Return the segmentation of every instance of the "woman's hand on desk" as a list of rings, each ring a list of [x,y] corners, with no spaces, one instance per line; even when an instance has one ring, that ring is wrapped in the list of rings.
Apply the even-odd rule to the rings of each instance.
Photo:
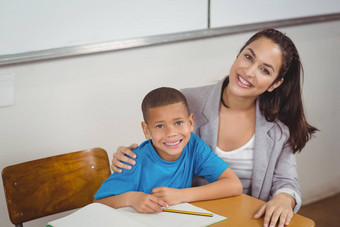
[[[127,164],[122,163],[124,162],[132,164],[130,165],[135,165],[135,160],[133,160],[137,157],[135,153],[132,152],[132,149],[136,149],[138,146],[138,144],[133,144],[128,147],[120,146],[117,150],[113,155],[112,163],[111,168],[114,172],[121,173],[123,168],[124,169],[130,170],[131,168],[131,166]],[[133,159],[129,158],[128,156],[132,157]]]
[[[281,194],[277,194],[274,198],[263,205],[254,216],[255,220],[265,215],[264,218],[264,227],[273,227],[277,225],[275,224],[279,224],[276,226],[282,227],[289,224],[293,216],[293,208],[295,205],[295,201],[293,197],[288,194],[284,193],[279,193]]]

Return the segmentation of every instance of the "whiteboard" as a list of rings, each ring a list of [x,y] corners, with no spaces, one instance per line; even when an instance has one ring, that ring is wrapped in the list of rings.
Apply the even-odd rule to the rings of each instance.
[[[293,18],[340,12],[340,0],[237,0],[115,0],[73,0],[65,1],[27,0],[0,0],[0,61],[9,62],[15,62],[25,58],[30,59],[32,55],[36,56],[35,60],[46,58],[46,53],[41,51],[50,50],[49,54],[53,56],[53,51],[64,50],[68,47],[86,46],[93,44],[100,44],[134,38],[173,34],[179,34],[176,41],[181,41],[181,35],[185,37],[185,32],[208,29],[208,21],[210,21],[210,28],[215,28]],[[64,53],[57,56],[62,57]],[[40,55],[31,53],[41,53]],[[68,56],[73,54],[64,54]]]
[[[210,24],[211,28],[214,28],[239,25],[278,20],[289,19],[301,17],[313,16],[326,14],[339,13],[340,11],[340,0],[250,0],[211,0],[211,13]]]
[[[30,0],[0,0],[0,55],[11,54],[88,44],[133,38],[203,29],[207,29],[207,0],[66,0],[62,1]]]

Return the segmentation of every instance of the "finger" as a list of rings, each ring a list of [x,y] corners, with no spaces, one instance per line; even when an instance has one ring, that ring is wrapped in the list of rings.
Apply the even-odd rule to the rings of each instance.
[[[120,173],[123,171],[121,169],[116,167],[116,165],[115,167],[112,161],[111,170],[114,172]]]
[[[152,202],[151,201],[148,205],[147,203],[148,207],[148,213],[150,213],[161,212],[162,210],[162,209],[159,205]]]
[[[112,165],[111,167],[113,171],[122,172],[121,168],[122,169],[125,169],[130,170],[132,167],[130,165],[123,163],[120,161],[114,158],[112,160]]]
[[[150,204],[144,204],[138,211],[138,212],[143,213],[154,213],[155,211],[156,210],[152,209],[153,208],[148,205]]]
[[[163,207],[168,208],[169,207],[169,203],[168,205],[164,200],[160,199],[158,199],[153,202],[157,203],[158,206],[162,208]]]
[[[292,218],[294,214],[292,211],[290,211],[287,216],[287,218],[285,222],[285,225],[289,225]]]
[[[165,187],[160,187],[158,188],[154,188],[154,190],[150,193],[153,195],[160,199],[161,199],[165,201],[166,201],[166,199],[167,191],[163,188]]]
[[[265,204],[262,206],[261,207],[254,216],[255,219],[257,219],[263,216],[266,208],[266,204]]]
[[[127,148],[124,148],[125,150],[123,154],[123,149],[117,150],[113,155],[112,163],[117,167],[121,167],[120,163],[127,165],[125,163],[121,163],[123,162],[130,163],[128,164],[135,165],[136,161],[125,155],[127,154],[124,153],[129,153],[135,154],[132,151]]]
[[[161,205],[154,199],[150,199],[150,200],[147,204],[147,205],[151,211],[152,213],[157,212],[161,212],[162,210],[162,205]]]
[[[136,148],[139,146],[136,144],[132,144],[128,147],[124,147],[122,146],[117,149],[126,155],[130,155],[129,156],[135,159],[138,156],[131,150]]]
[[[135,160],[132,160],[138,156],[128,147],[124,147],[120,146],[122,147],[118,147],[117,151],[113,154],[113,157],[117,159],[117,160],[124,161],[133,165],[135,165]],[[131,158],[127,157],[127,155],[131,157]],[[132,157],[133,159],[131,159]]]
[[[284,227],[284,225],[286,221],[288,215],[288,211],[282,211],[281,215],[280,215],[278,227]]]
[[[152,203],[153,202],[157,205],[157,210],[158,212],[162,211],[162,207],[164,207],[168,208],[169,206],[165,201],[156,197],[153,197],[152,199]],[[158,207],[160,207],[160,211],[158,208]]]
[[[269,218],[267,219],[270,219],[270,227],[275,227],[282,212],[282,210],[280,209],[276,209],[272,214],[270,217],[268,214]],[[267,217],[267,214],[266,215]]]
[[[157,193],[162,191],[164,187],[155,187],[157,188],[153,188],[151,193],[154,194],[152,193]]]
[[[272,218],[273,212],[273,210],[271,209],[266,209],[264,219],[264,226],[268,226]]]
[[[153,188],[151,192],[151,194],[157,193],[159,191],[159,187],[155,187],[157,188]]]
[[[138,144],[135,143],[130,145],[128,148],[131,150],[133,149],[136,149],[138,147]],[[136,157],[133,157],[133,158],[136,158]],[[132,156],[131,156],[132,157]]]
[[[151,194],[160,199],[164,199],[162,197],[162,191],[158,190],[153,190],[151,193]]]
[[[162,207],[169,208],[169,204],[162,200],[159,202],[160,207],[161,206]]]
[[[114,152],[113,158],[111,162],[111,167],[112,171],[120,173],[123,171],[118,167],[120,165],[119,161],[115,158],[115,154]]]

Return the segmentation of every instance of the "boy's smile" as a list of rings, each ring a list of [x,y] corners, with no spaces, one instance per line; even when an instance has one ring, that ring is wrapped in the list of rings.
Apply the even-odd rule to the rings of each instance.
[[[179,144],[183,141],[181,140],[174,142],[167,142],[163,143],[166,144],[164,145],[171,149],[173,149],[177,147],[178,145],[179,147]]]
[[[190,138],[190,134],[193,130],[193,114],[189,115],[183,103],[177,103],[159,107],[151,108],[149,110],[148,119],[148,123],[142,122],[142,126],[144,134],[146,139],[152,139],[152,143],[156,151],[161,158],[167,161],[174,161],[178,159],[181,155],[183,149],[186,145]]]

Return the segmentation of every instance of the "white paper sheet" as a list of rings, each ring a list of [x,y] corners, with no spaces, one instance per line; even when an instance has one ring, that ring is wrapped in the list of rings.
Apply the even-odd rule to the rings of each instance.
[[[129,226],[150,227],[156,227],[160,226],[165,227],[184,226],[188,227],[207,226],[226,219],[228,218],[215,214],[211,217],[176,213],[164,212],[152,214],[145,214],[139,213],[130,207],[115,209],[99,203],[92,203],[67,216],[48,223],[48,225],[55,227],[72,227],[76,226],[89,227],[97,226],[104,227],[125,227]],[[171,206],[170,209],[174,209],[181,210],[198,212],[213,213],[206,210],[187,203],[183,203],[177,205]]]

